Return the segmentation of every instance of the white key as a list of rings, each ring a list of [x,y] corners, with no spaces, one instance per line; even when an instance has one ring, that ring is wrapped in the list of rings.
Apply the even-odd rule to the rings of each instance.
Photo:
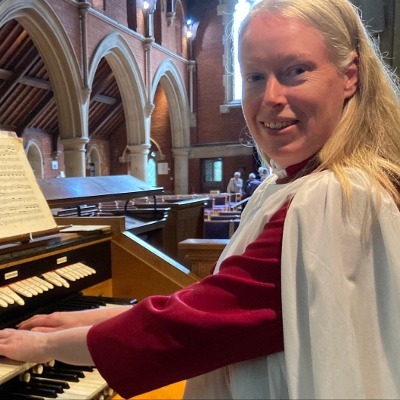
[[[79,266],[87,271],[91,274],[95,274],[96,272],[96,270],[80,262],[76,264],[80,265]]]
[[[19,281],[12,284],[28,292],[33,296],[35,296],[39,294],[39,292],[38,292],[28,284],[24,281]]]
[[[38,364],[33,367],[32,368],[32,372],[35,374],[39,374],[39,375],[43,373],[44,367],[42,364]]]
[[[39,281],[45,286],[46,286],[50,289],[54,289],[54,285],[48,281],[40,277],[32,277],[35,279]]]
[[[106,382],[100,375],[96,369],[92,372],[84,371],[85,378],[81,378],[79,382],[68,382],[70,387],[69,389],[65,389],[64,393],[58,394],[57,399],[70,400],[77,400],[90,399],[101,393],[107,386]]]
[[[43,291],[47,291],[50,289],[54,288],[55,287],[43,279],[40,278],[36,276],[30,278],[37,286],[41,287]]]
[[[29,298],[33,296],[31,292],[27,290],[22,286],[17,283],[13,283],[9,285],[10,288],[18,294],[22,295]]]
[[[10,305],[14,304],[15,302],[13,298],[8,295],[6,295],[2,289],[1,287],[0,290],[0,298],[7,302]]]
[[[2,292],[8,296],[9,296],[18,304],[22,306],[26,303],[25,302],[17,293],[13,291],[10,287],[6,286],[7,287],[2,287],[0,290]]]
[[[7,308],[9,306],[8,302],[7,302],[0,297],[0,307]]]
[[[18,376],[22,373],[30,368],[33,364],[25,363],[11,360],[4,357],[0,357],[0,384],[4,383],[14,377]]]
[[[98,372],[99,371],[95,370],[91,372],[84,371],[85,377],[83,378],[79,378],[79,382],[68,382],[69,388],[65,388],[63,393],[57,393],[57,400],[86,400],[96,398],[104,392],[108,390],[108,387],[105,381]],[[49,398],[45,396],[40,396],[47,400]],[[39,380],[41,375],[38,375]],[[52,378],[45,378],[50,380]]]
[[[43,274],[43,278],[48,282],[58,287],[62,287],[63,285],[59,279],[59,276],[53,273],[49,272]]]
[[[30,277],[25,280],[26,282],[36,288],[37,291],[39,291],[39,293],[44,293],[42,292],[48,291],[48,288],[42,285],[34,279],[36,277]]]
[[[82,273],[79,269],[76,264],[71,264],[73,265],[66,266],[65,268],[68,272],[72,274],[78,279],[84,278],[86,275]]]
[[[44,274],[43,273],[43,277],[51,283],[59,287],[65,286],[63,287],[69,288],[70,286],[68,282],[62,277],[58,274],[54,272],[48,272]]]
[[[66,270],[62,268],[58,269],[54,272],[56,273],[62,277],[68,280],[72,281],[76,281],[76,280],[75,276],[71,274]]]
[[[28,286],[30,288],[40,294],[42,294],[44,292],[42,288],[35,283],[32,279],[29,278],[22,281],[22,282]]]
[[[78,264],[80,263],[78,263],[71,265],[71,267],[76,273],[80,274],[81,277],[86,277],[92,274],[87,270],[88,269],[83,268]]]

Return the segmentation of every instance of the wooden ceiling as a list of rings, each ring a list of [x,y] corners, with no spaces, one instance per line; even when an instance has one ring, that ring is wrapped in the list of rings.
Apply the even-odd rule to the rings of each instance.
[[[33,130],[53,135],[55,144],[57,140],[59,132],[58,113],[48,72],[38,51],[27,32],[17,21],[13,20],[0,27],[0,130],[13,130],[21,137],[26,130]],[[91,138],[100,138],[108,140],[113,133],[125,123],[124,113],[117,83],[107,62],[102,59],[97,70],[93,83],[89,109],[89,134]]]
[[[43,132],[53,136],[53,141],[55,148],[59,135],[59,124],[57,108],[48,72],[42,58],[29,35],[21,24],[17,20],[12,20],[0,27],[0,130],[14,130],[20,138],[24,132]],[[113,133],[125,128],[125,116],[118,86],[112,71],[106,60],[102,59],[96,72],[92,87],[89,109],[89,125],[88,130],[90,138],[98,138],[109,140]],[[213,5],[219,0],[187,0],[188,15],[198,20]]]

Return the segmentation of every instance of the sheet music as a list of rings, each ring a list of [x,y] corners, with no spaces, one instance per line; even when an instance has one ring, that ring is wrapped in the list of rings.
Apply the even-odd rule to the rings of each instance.
[[[46,201],[37,183],[33,172],[23,148],[22,139],[15,137],[9,133],[0,131],[0,239],[42,231],[53,229],[57,226]]]

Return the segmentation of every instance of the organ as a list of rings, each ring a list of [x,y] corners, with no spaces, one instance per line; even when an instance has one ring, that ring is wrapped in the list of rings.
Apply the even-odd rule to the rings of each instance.
[[[76,234],[59,234],[39,239],[34,243],[3,248],[0,257],[0,328],[13,327],[22,320],[36,313],[67,309],[85,308],[85,301],[80,291],[111,277],[110,232],[104,231],[83,236]],[[81,371],[78,376],[72,374],[66,375],[64,371],[69,368],[60,369],[55,366],[41,366],[16,362],[1,357],[0,362],[0,398],[5,400],[20,399],[46,399],[50,398],[69,399],[104,399],[111,398],[112,392],[98,373],[94,370]],[[91,298],[92,306],[96,306],[95,298]],[[60,384],[68,386],[59,388]]]
[[[33,238],[28,241],[4,243],[0,245],[0,328],[13,327],[21,321],[36,313],[46,313],[58,310],[69,310],[132,303],[150,294],[171,292],[199,280],[189,270],[125,229],[124,216],[102,218],[92,217],[79,219],[81,224],[76,229],[67,227],[59,232]],[[54,398],[58,399],[103,400],[110,399],[115,395],[95,369],[89,368],[82,369],[58,363],[54,365],[37,365],[0,358],[0,400],[27,399],[38,400]],[[129,175],[116,177],[70,178],[49,180],[38,182],[50,207],[62,207],[71,208],[111,200],[128,201],[132,198],[160,193],[162,189],[151,187]],[[56,217],[57,224],[61,225],[72,220]]]

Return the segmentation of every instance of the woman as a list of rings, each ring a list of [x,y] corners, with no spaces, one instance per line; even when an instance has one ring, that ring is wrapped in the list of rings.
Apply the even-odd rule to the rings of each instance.
[[[8,329],[0,332],[0,353],[10,358],[40,362],[53,358],[73,363],[94,363],[116,391],[127,397],[171,382],[188,379],[185,398],[206,399],[333,398],[400,398],[400,376],[398,336],[400,329],[400,266],[396,252],[400,235],[399,192],[400,116],[397,90],[392,77],[378,57],[353,7],[347,0],[263,0],[257,4],[243,24],[240,37],[240,58],[243,80],[243,110],[249,128],[260,153],[273,167],[275,173],[258,187],[244,211],[241,224],[216,266],[215,274],[170,296],[152,296],[124,312],[125,307],[112,312],[119,315],[110,318],[110,311],[94,311],[37,316],[21,325],[18,331]]]

